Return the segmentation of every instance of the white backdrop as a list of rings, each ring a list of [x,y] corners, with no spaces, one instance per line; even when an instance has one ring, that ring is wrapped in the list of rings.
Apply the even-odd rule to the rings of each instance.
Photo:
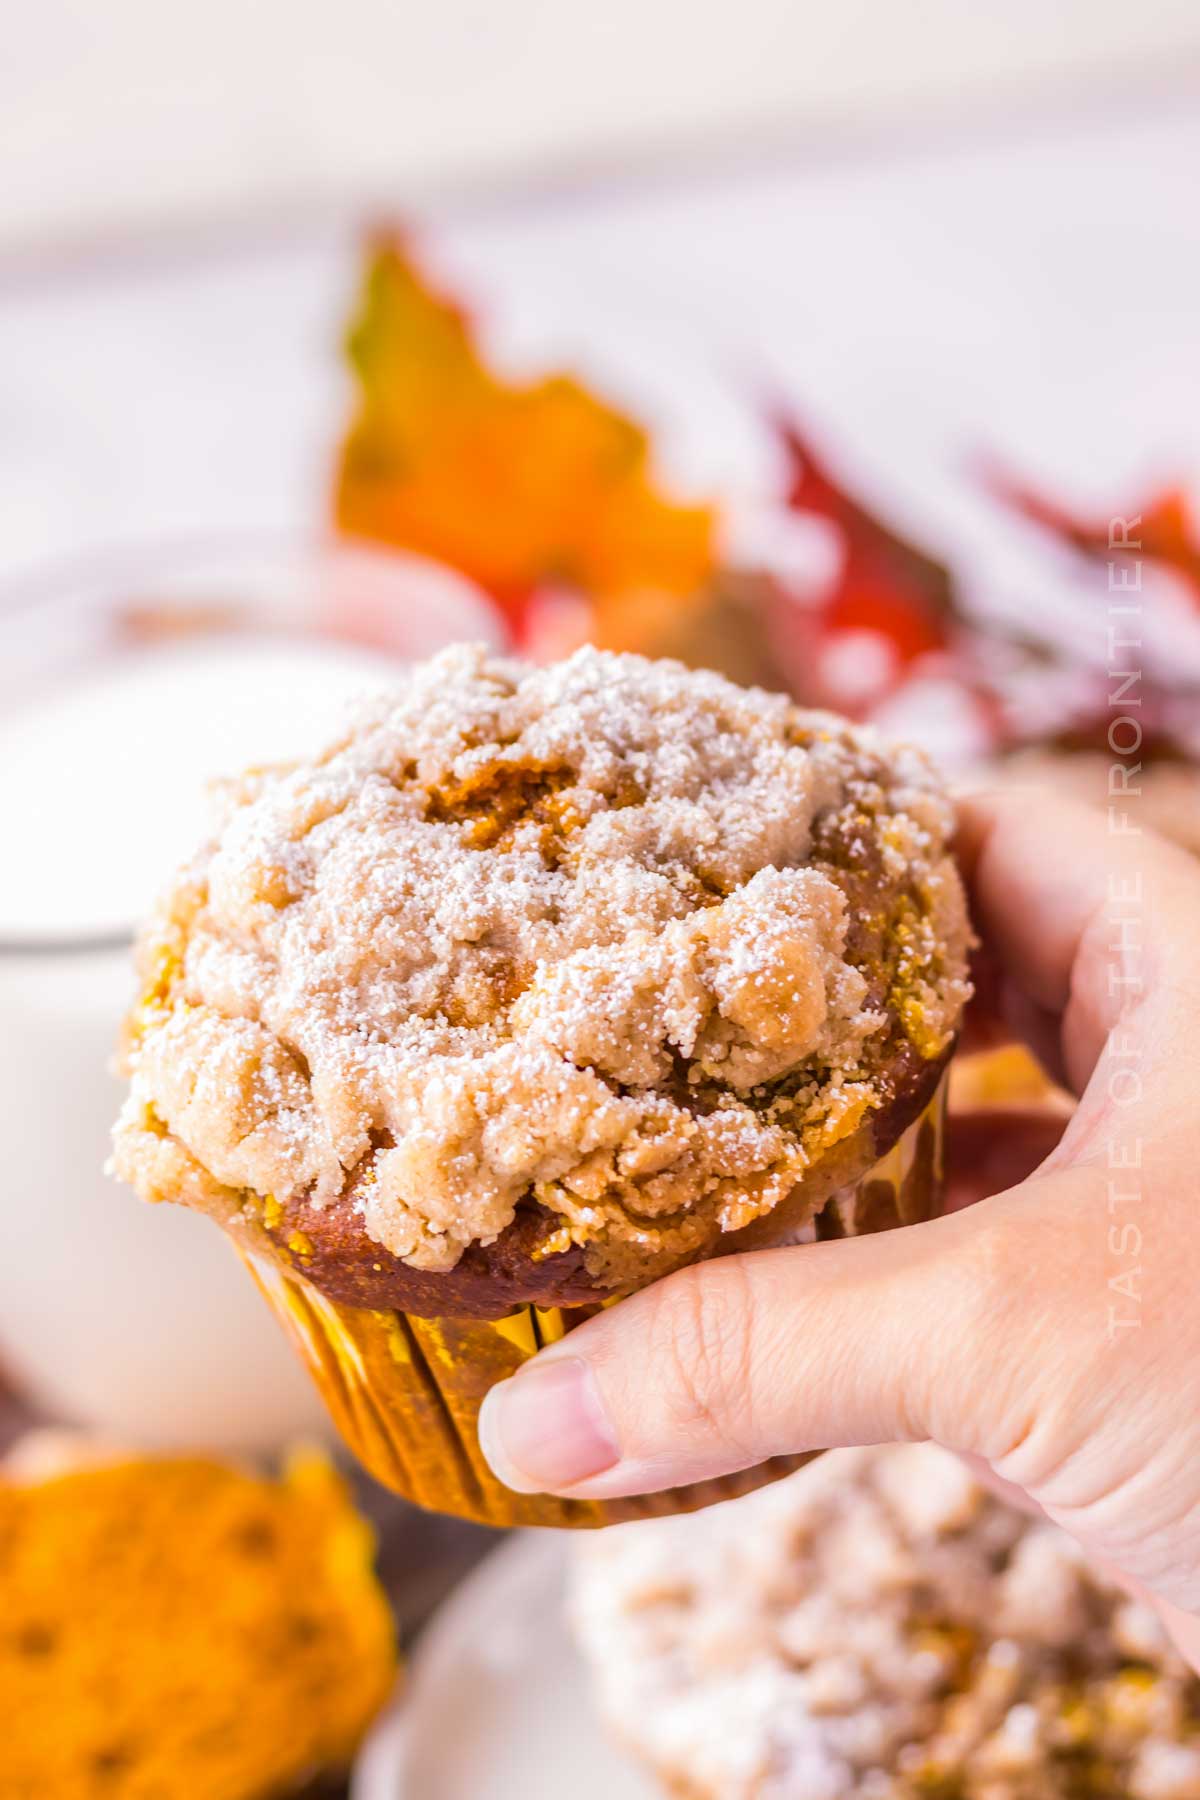
[[[1200,8],[1191,0],[722,0],[274,0],[3,0],[0,15],[0,249],[126,225],[184,221],[238,209],[326,198],[424,196],[453,184],[493,186],[518,174],[542,178],[583,166],[628,162],[697,144],[757,142],[838,122],[849,127],[945,112],[963,116],[1029,93],[1119,91],[1178,75],[1200,56]]]
[[[791,396],[865,484],[922,533],[985,572],[990,588],[1019,608],[1034,604],[1048,575],[1043,543],[982,501],[969,462],[983,448],[1105,512],[1167,476],[1200,477],[1200,211],[1194,204],[1200,113],[1183,102],[989,133],[846,161],[803,160],[716,181],[604,189],[442,220],[426,239],[434,261],[482,303],[493,349],[512,364],[578,364],[656,423],[671,474],[690,485],[753,493],[772,472],[757,399],[771,390]],[[9,588],[45,561],[178,533],[297,528],[326,517],[331,456],[349,399],[337,349],[358,273],[357,232],[331,225],[272,241],[94,260],[67,274],[0,279],[0,583]]]

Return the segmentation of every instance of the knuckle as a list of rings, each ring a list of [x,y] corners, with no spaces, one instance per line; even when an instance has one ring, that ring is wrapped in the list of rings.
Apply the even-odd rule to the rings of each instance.
[[[960,1216],[964,1222],[961,1235],[941,1261],[940,1278],[933,1294],[943,1339],[948,1332],[955,1355],[921,1358],[923,1389],[918,1409],[931,1434],[955,1447],[989,1454],[1013,1432],[1024,1432],[1033,1395],[1022,1361],[1028,1328],[1026,1282],[1031,1247],[1024,1237],[1015,1239],[1011,1221],[1001,1216],[989,1219],[982,1208]]]
[[[654,1328],[655,1365],[665,1373],[664,1396],[675,1427],[689,1433],[701,1433],[735,1446],[752,1428],[754,1309],[753,1289],[737,1258],[695,1265],[661,1285]]]
[[[972,1229],[965,1232],[962,1254],[955,1262],[954,1276],[963,1304],[964,1317],[967,1322],[992,1321],[1002,1314],[1011,1298],[1013,1283],[1013,1257],[1012,1234],[1003,1223],[986,1218],[971,1221]]]

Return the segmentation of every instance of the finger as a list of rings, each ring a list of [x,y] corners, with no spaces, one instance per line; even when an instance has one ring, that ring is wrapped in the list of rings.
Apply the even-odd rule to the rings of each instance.
[[[1147,1601],[1154,1606],[1181,1655],[1193,1670],[1200,1674],[1200,1619],[1195,1614],[1186,1612],[1135,1584],[1134,1590],[1138,1597]]]
[[[1200,903],[1200,870],[1185,853],[1148,832],[1130,832],[1095,809],[1036,792],[1007,791],[967,796],[960,804],[959,854],[971,894],[975,922],[1027,1006],[1061,1019],[1061,1059],[1074,1091],[1082,1094],[1118,1021],[1146,1008],[1150,1044],[1164,1045],[1178,1025],[1181,996],[1193,1010],[1200,996],[1200,952],[1194,925]]]
[[[839,1241],[721,1259],[688,1268],[595,1317],[488,1395],[481,1421],[481,1443],[496,1474],[519,1492],[554,1491],[587,1497],[646,1492],[730,1472],[776,1455],[840,1445],[941,1436],[969,1412],[984,1413],[980,1370],[998,1370],[1010,1346],[995,1339],[1003,1309],[990,1301],[996,1261],[974,1253],[979,1232],[964,1227],[962,1214],[874,1238]],[[937,1349],[919,1321],[937,1319]]]
[[[960,1460],[966,1465],[973,1477],[980,1485],[1010,1506],[1033,1517],[1045,1518],[1044,1509],[1026,1493],[1024,1489],[998,1475],[986,1459],[975,1454],[959,1452]]]

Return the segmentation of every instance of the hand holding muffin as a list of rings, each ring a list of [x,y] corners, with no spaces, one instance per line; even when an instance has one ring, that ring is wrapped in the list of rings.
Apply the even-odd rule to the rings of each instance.
[[[1060,1141],[1031,1174],[980,1204],[888,1237],[717,1261],[684,1271],[590,1323],[490,1398],[482,1425],[493,1463],[509,1480],[579,1494],[614,1494],[713,1475],[768,1455],[836,1445],[931,1439],[980,1459],[1125,1578],[1156,1597],[1183,1647],[1200,1666],[1200,1630],[1178,1612],[1200,1613],[1200,1354],[1197,1069],[1200,1056],[1200,871],[1182,851],[1075,805],[1010,793],[965,805],[960,841],[977,923],[1003,968],[1002,1007],[1081,1099]],[[1034,1162],[1046,1152],[1044,1121],[1036,1121]]]

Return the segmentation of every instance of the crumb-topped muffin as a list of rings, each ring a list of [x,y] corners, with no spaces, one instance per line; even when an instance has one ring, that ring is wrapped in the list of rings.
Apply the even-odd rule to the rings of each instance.
[[[1200,1684],[1171,1647],[1154,1614],[1096,1576],[1068,1535],[993,1498],[945,1451],[922,1445],[832,1453],[795,1477],[701,1516],[620,1526],[588,1540],[576,1554],[571,1609],[601,1711],[612,1728],[682,1800],[1195,1800],[1200,1793]]]
[[[888,1149],[935,1089],[965,1000],[968,931],[961,886],[949,854],[951,808],[923,758],[832,718],[677,664],[587,650],[538,670],[461,647],[414,669],[403,686],[363,709],[349,733],[309,764],[254,773],[228,787],[220,832],[177,879],[141,939],[142,996],[125,1037],[132,1092],[116,1133],[116,1168],[145,1198],[183,1200],[270,1244],[326,1295],[354,1305],[490,1317],[521,1301],[563,1305],[622,1290],[744,1233],[769,1214],[795,1228]]]

